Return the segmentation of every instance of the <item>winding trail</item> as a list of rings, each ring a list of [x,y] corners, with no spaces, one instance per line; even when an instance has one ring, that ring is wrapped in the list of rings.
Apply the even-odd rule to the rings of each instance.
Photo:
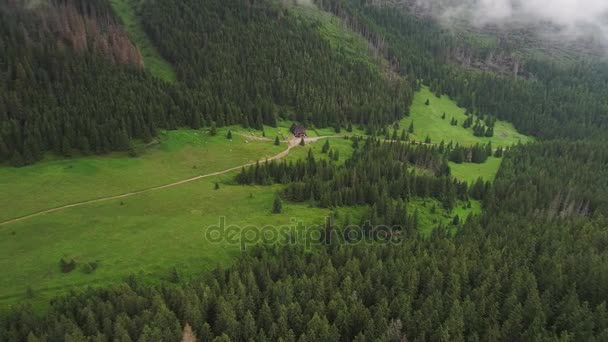
[[[288,148],[285,150],[269,158],[248,163],[233,167],[225,170],[197,176],[168,184],[153,187],[113,196],[83,201],[54,208],[45,210],[3,222],[0,223],[0,227],[35,217],[64,210],[71,208],[84,206],[90,204],[99,203],[133,196],[165,189],[193,182],[202,179],[222,175],[249,166],[254,165],[261,161],[270,161],[284,158],[290,153],[291,149],[298,146],[301,140],[297,138],[293,137],[288,141]],[[340,135],[305,138],[305,143],[312,143],[322,139],[343,137]],[[255,137],[257,140],[272,141],[271,139],[265,138]],[[254,136],[242,134],[242,136],[250,138]]]

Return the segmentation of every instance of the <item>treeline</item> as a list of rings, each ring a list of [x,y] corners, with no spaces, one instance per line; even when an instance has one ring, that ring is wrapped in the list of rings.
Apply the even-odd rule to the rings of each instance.
[[[439,153],[436,147],[424,145],[411,145],[398,142],[384,143],[379,140],[371,138],[366,140],[359,147],[359,140],[354,138],[355,151],[352,156],[341,165],[323,160],[318,161],[310,151],[307,158],[294,163],[273,161],[244,168],[236,178],[238,184],[267,184],[278,183],[287,185],[283,191],[284,198],[297,202],[310,201],[324,207],[331,207],[364,205],[377,206],[378,221],[383,218],[393,222],[392,215],[387,219],[386,214],[392,212],[390,205],[393,200],[407,201],[413,197],[434,198],[442,202],[445,209],[451,210],[455,207],[457,200],[469,200],[469,188],[467,183],[458,181],[450,177],[450,170],[446,157]],[[478,200],[482,198],[485,187],[482,182],[481,188],[473,191]]]
[[[377,1],[357,0],[316,0],[317,4],[328,11],[349,20],[353,28],[376,41],[381,41],[386,58],[408,79],[417,79],[431,86],[432,90],[439,95],[446,94],[457,100],[459,105],[468,109],[473,114],[490,115],[513,123],[523,133],[547,139],[554,138],[568,138],[579,139],[589,137],[602,138],[608,126],[608,106],[605,102],[608,92],[605,82],[608,76],[608,68],[605,62],[579,60],[566,65],[551,61],[529,60],[525,62],[526,72],[534,76],[527,78],[515,78],[487,72],[471,71],[454,62],[454,55],[463,49],[464,42],[431,21],[417,18],[388,4],[379,6]],[[475,52],[475,47],[467,45],[466,49]]]

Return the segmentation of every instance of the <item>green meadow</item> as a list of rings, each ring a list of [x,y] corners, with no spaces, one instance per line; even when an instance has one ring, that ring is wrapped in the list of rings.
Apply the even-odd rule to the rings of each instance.
[[[125,153],[115,153],[105,156],[94,156],[69,159],[48,160],[22,168],[0,167],[0,186],[3,190],[3,194],[0,198],[0,222],[68,204],[121,194],[167,184],[193,177],[219,171],[276,155],[288,146],[275,146],[271,141],[250,141],[244,137],[234,134],[231,141],[226,138],[227,129],[219,129],[217,136],[210,136],[209,131],[179,130],[162,132],[156,143],[138,148],[140,156],[132,159]]]
[[[44,303],[48,299],[73,287],[93,285],[97,286],[121,280],[130,275],[145,279],[166,278],[170,269],[175,266],[185,278],[203,270],[210,270],[219,264],[226,265],[242,251],[238,239],[233,242],[222,240],[218,242],[208,240],[205,235],[207,228],[219,224],[220,217],[225,217],[227,225],[254,226],[250,231],[287,232],[291,230],[281,225],[293,225],[291,218],[300,218],[306,225],[322,223],[328,211],[303,205],[285,203],[283,212],[277,215],[270,212],[277,187],[236,186],[231,184],[233,173],[120,200],[115,200],[73,208],[0,227],[0,265],[3,275],[0,279],[0,308],[24,300],[28,285],[34,291],[34,302]],[[61,273],[59,263],[61,258],[72,259],[77,262],[77,268],[69,273]],[[92,273],[86,273],[85,264],[96,263],[98,268]],[[215,189],[215,181],[220,182],[220,189]]]
[[[461,108],[452,100],[447,96],[436,97],[427,87],[423,87],[415,95],[410,111],[410,116],[405,118],[400,121],[400,126],[407,130],[413,121],[414,127],[414,133],[409,136],[417,141],[424,141],[427,136],[431,138],[433,143],[438,143],[443,140],[447,143],[451,141],[457,142],[462,145],[473,145],[479,143],[486,144],[491,141],[493,147],[506,146],[533,141],[533,138],[524,135],[517,132],[513,125],[507,122],[498,120],[495,125],[494,136],[490,138],[486,137],[476,137],[473,133],[473,128],[464,129],[462,125],[466,119],[465,109]],[[455,118],[458,122],[458,126],[451,126],[451,118]],[[446,118],[442,119],[443,112],[446,114]],[[424,104],[429,100],[429,105]]]
[[[486,162],[482,164],[468,163],[458,164],[451,162],[449,164],[452,176],[460,180],[468,182],[470,184],[474,182],[479,178],[481,178],[485,181],[493,181],[499,169],[502,162],[502,158],[490,157]]]
[[[144,31],[140,20],[137,15],[134,2],[136,0],[109,0],[115,12],[122,22],[123,26],[129,35],[130,39],[136,44],[143,58],[145,67],[151,74],[160,79],[170,82],[175,82],[177,78],[175,73],[172,67],[159,53]]]

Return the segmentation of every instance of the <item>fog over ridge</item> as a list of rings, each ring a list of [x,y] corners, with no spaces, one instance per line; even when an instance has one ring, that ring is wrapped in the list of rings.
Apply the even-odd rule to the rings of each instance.
[[[608,40],[608,0],[414,0],[417,6],[424,9],[445,23],[449,23],[455,20],[466,20],[479,27],[488,25],[533,27],[542,28],[545,34],[550,33],[558,36],[555,37],[570,40],[595,37],[599,39],[605,44]]]

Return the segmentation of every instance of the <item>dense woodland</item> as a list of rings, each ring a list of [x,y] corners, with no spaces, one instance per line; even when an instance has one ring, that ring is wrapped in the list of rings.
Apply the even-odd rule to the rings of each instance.
[[[351,66],[324,43],[311,23],[300,22],[280,5],[259,1],[181,1],[147,1],[141,11],[149,34],[178,72],[178,83],[169,85],[146,74],[137,58],[120,59],[118,51],[132,51],[121,38],[109,38],[116,22],[103,2],[64,1],[52,3],[59,10],[89,18],[104,18],[104,24],[78,50],[73,35],[59,39],[55,31],[38,24],[43,17],[31,10],[16,10],[13,0],[0,2],[0,45],[8,52],[0,55],[0,160],[12,160],[15,165],[34,162],[50,149],[68,155],[75,150],[97,154],[129,147],[132,136],[151,140],[158,128],[236,123],[253,126],[272,122],[280,115],[319,125],[358,123],[379,127],[407,113],[412,91],[422,82],[431,85],[435,92],[449,94],[479,117],[489,114],[513,122],[519,130],[541,138],[537,143],[496,150],[490,145],[465,147],[455,144],[407,144],[407,138],[352,140],[354,155],[343,161],[328,146],[323,149],[331,158],[306,157],[303,161],[262,163],[242,170],[235,178],[239,184],[281,184],[280,198],[322,207],[362,206],[368,209],[358,223],[348,216],[336,217],[319,230],[325,233],[311,251],[301,245],[263,246],[243,254],[229,270],[222,267],[194,279],[183,279],[176,269],[155,286],[132,278],[112,287],[77,291],[56,299],[43,315],[26,304],[0,316],[0,341],[174,341],[191,332],[200,340],[314,341],[362,340],[522,341],[608,341],[608,174],[606,86],[608,69],[603,64],[582,62],[567,65],[527,61],[525,77],[516,78],[464,69],[454,63],[452,53],[459,43],[437,26],[392,9],[371,6],[372,1],[319,0],[318,5],[342,18],[352,29],[362,33],[407,81],[392,84],[364,67]],[[439,200],[448,212],[458,200],[478,199],[483,203],[483,214],[454,221],[450,227],[438,226],[429,237],[418,234],[416,214],[407,211],[407,202],[415,197],[430,197]],[[451,177],[448,162],[482,162],[491,154],[505,158],[494,182],[461,183]],[[346,241],[338,239],[347,225],[368,222],[402,227],[388,240],[372,235]],[[93,41],[107,41],[107,54],[101,54]],[[403,96],[391,97],[398,89]]]
[[[578,139],[592,136],[602,139],[608,126],[608,106],[604,100],[608,94],[608,68],[605,62],[581,60],[569,63],[547,60],[528,60],[523,64],[529,77],[515,77],[474,70],[458,65],[455,59],[456,52],[466,49],[475,55],[487,53],[461,41],[432,21],[422,20],[392,7],[388,1],[360,0],[316,0],[320,6],[347,21],[353,29],[359,31],[377,46],[399,71],[410,79],[417,79],[430,86],[437,95],[447,94],[456,99],[460,105],[476,113],[489,114],[513,123],[521,132],[543,138],[571,138]],[[376,6],[382,2],[386,6]]]

